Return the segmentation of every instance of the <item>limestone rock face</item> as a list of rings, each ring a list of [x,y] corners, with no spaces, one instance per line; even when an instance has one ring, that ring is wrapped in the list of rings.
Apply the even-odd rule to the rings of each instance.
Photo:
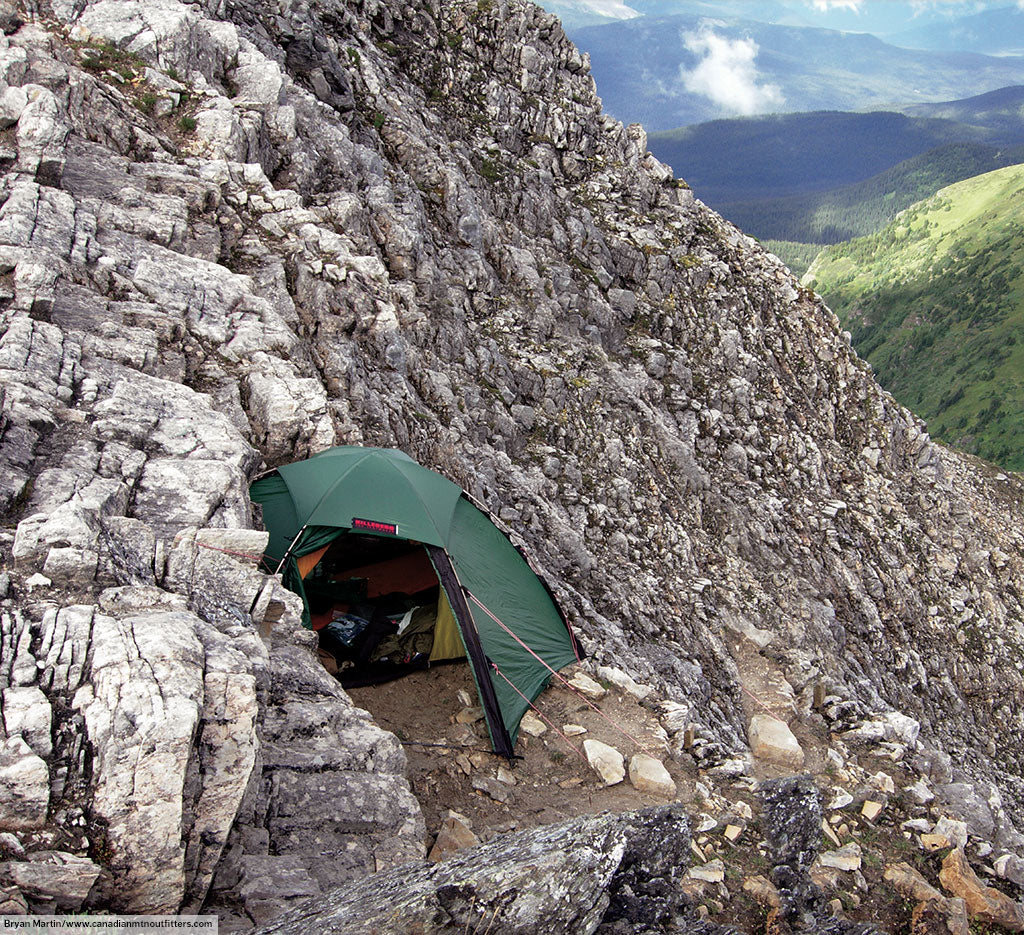
[[[720,634],[741,619],[796,692],[826,681],[837,732],[870,722],[883,742],[957,751],[958,773],[936,760],[935,791],[964,804],[970,829],[993,826],[1000,846],[1018,846],[1024,747],[1022,482],[931,443],[924,425],[880,390],[828,309],[771,255],[710,211],[646,151],[644,133],[603,116],[587,64],[550,15],[520,0],[315,3],[51,0],[30,23],[8,10],[0,39],[0,672],[5,736],[0,752],[0,825],[23,837],[44,833],[75,858],[94,853],[104,868],[84,905],[140,911],[208,908],[240,926],[270,919],[296,897],[422,855],[424,829],[397,740],[377,729],[318,666],[292,597],[256,566],[260,539],[225,531],[260,528],[246,490],[256,472],[339,443],[396,446],[455,480],[505,521],[543,571],[598,670],[629,673],[626,690],[671,702],[702,766],[742,771],[746,724],[736,664]]]
[[[265,935],[307,932],[314,929],[357,935],[377,930],[397,933],[462,931],[500,912],[502,931],[513,933],[547,931],[564,935],[593,929],[609,903],[605,891],[621,861],[626,838],[614,817],[582,819],[564,826],[548,826],[463,851],[442,862],[409,864],[390,874],[378,875],[353,888],[338,888],[262,930]]]
[[[543,932],[567,935],[584,932],[617,932],[619,923],[627,922],[631,931],[668,931],[661,922],[673,928],[683,904],[678,885],[689,862],[690,835],[686,817],[679,806],[663,806],[621,815],[589,816],[510,835],[500,835],[485,844],[459,851],[440,863],[414,862],[350,887],[341,887],[292,911],[276,922],[258,930],[262,935],[286,935],[314,930],[359,935],[377,930],[392,933],[457,933],[494,920],[493,930],[516,935]]]

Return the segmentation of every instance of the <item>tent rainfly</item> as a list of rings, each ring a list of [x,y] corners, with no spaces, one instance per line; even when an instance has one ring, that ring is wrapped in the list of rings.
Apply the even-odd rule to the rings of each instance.
[[[404,550],[424,548],[440,588],[438,620],[454,618],[458,638],[451,637],[458,656],[468,656],[495,752],[511,758],[521,719],[530,705],[547,684],[552,673],[581,658],[577,641],[548,588],[505,534],[452,481],[420,465],[400,450],[347,446],[328,449],[304,461],[285,465],[252,483],[251,498],[262,505],[264,524],[270,535],[266,557],[272,568],[282,572],[284,583],[303,598],[309,626],[309,603],[303,580],[327,552],[345,536],[395,540]]]

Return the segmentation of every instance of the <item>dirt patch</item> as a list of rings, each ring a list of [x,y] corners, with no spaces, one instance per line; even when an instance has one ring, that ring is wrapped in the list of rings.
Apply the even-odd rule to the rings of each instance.
[[[435,666],[387,684],[348,690],[357,705],[368,710],[380,726],[395,733],[403,744],[409,761],[408,775],[430,831],[436,833],[443,811],[451,808],[471,818],[473,830],[482,840],[499,833],[546,824],[583,814],[637,809],[665,800],[637,791],[627,780],[606,787],[584,758],[582,741],[594,738],[617,748],[627,760],[642,747],[664,762],[677,785],[677,799],[686,802],[692,799],[695,774],[667,756],[666,739],[654,713],[632,698],[613,689],[593,707],[561,685],[547,688],[536,701],[537,710],[554,725],[537,738],[521,731],[514,751],[520,758],[510,762],[492,753],[484,720],[462,725],[456,720],[469,698],[472,706],[479,704],[469,665],[461,663]],[[582,735],[563,738],[557,733],[568,723],[587,729]],[[498,801],[493,794],[474,788],[474,781],[486,785],[506,801]],[[515,781],[512,785],[497,779],[500,774]]]

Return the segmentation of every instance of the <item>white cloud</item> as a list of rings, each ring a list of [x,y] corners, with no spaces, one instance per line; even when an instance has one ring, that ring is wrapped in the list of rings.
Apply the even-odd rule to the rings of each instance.
[[[811,6],[815,9],[821,12],[827,12],[831,9],[847,9],[859,13],[863,5],[863,0],[811,0]],[[1019,1],[1024,3],[1024,0]]]
[[[702,58],[691,72],[680,68],[681,79],[688,91],[707,97],[731,114],[746,116],[777,110],[785,100],[778,85],[760,83],[755,64],[758,46],[752,39],[730,39],[719,35],[707,27],[700,32],[685,34],[685,47]]]
[[[629,19],[637,17],[641,15],[638,11],[630,7],[625,3],[620,0],[586,0],[584,6],[604,16],[619,19]]]

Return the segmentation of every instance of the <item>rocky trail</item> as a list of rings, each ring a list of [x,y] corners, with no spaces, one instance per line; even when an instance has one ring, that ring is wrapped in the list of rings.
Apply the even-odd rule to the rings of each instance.
[[[514,764],[491,754],[467,665],[440,666],[385,685],[351,690],[354,702],[369,709],[379,725],[397,734],[407,752],[409,780],[427,821],[429,861],[444,861],[464,848],[579,817],[629,813],[675,801],[684,807],[691,838],[679,876],[680,912],[694,919],[744,932],[770,932],[791,892],[779,887],[772,841],[774,818],[765,811],[764,790],[799,772],[821,793],[807,814],[794,807],[786,821],[812,822],[812,852],[805,868],[810,885],[796,897],[839,931],[856,924],[887,932],[970,932],[971,925],[1002,924],[1012,932],[1024,905],[1013,901],[1024,893],[1024,864],[1013,859],[993,860],[997,847],[983,836],[989,825],[975,800],[968,805],[949,784],[948,764],[923,754],[913,722],[884,718],[841,731],[810,702],[801,704],[784,676],[749,637],[736,634],[729,642],[748,698],[748,717],[774,718],[796,741],[781,743],[768,730],[763,744],[752,741],[752,754],[742,761],[709,762],[687,751],[688,728],[673,719],[673,706],[661,704],[621,670],[604,666],[596,679],[566,671],[564,677],[587,688],[587,694],[556,682],[537,699],[538,716],[527,715]],[[667,782],[660,786],[628,769],[619,774],[587,759],[583,739],[597,740],[630,756],[645,751],[666,767]],[[819,697],[819,708],[841,711],[838,699]],[[972,878],[963,854],[970,854],[982,876]],[[972,825],[953,816],[971,813]],[[998,883],[1000,896],[984,890]]]

